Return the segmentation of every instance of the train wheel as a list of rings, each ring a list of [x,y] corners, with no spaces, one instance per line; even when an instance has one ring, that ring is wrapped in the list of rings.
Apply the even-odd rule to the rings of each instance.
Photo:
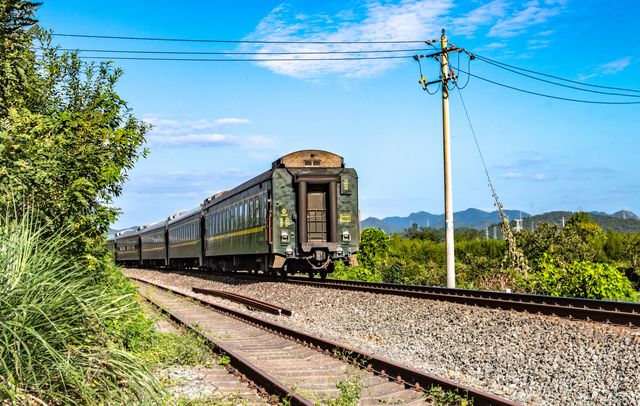
[[[325,270],[321,270],[320,273],[320,277],[322,280],[326,279],[327,275],[327,271]]]
[[[279,272],[281,277],[284,278],[288,277],[287,276],[287,270],[285,268],[281,268]]]
[[[308,274],[309,278],[312,279],[314,278],[314,273],[313,271],[309,271]]]

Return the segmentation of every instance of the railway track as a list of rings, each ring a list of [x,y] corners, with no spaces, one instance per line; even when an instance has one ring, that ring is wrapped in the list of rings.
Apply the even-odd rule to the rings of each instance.
[[[268,276],[234,273],[214,273],[220,275],[244,279],[257,279],[265,281],[291,283],[302,285],[345,290],[351,290],[443,301],[485,307],[562,317],[570,319],[593,321],[630,327],[640,327],[640,303],[606,301],[589,299],[547,296],[541,295],[447,288],[417,285],[408,285],[327,279],[311,279],[300,277],[275,278]]]
[[[245,314],[196,297],[189,293],[176,291],[144,279],[132,278],[140,287],[140,293],[145,299],[175,320],[207,339],[213,349],[228,356],[231,360],[230,365],[267,392],[296,405],[312,405],[345,394],[337,388],[355,384],[362,392],[358,404],[369,405],[388,403],[414,405],[429,403],[423,393],[435,386],[468,397],[474,405],[515,405],[516,403],[451,381],[431,374],[425,373],[349,347]]]

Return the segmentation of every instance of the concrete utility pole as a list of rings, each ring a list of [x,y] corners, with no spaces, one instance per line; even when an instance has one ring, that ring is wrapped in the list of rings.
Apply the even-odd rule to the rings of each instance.
[[[444,29],[442,29],[441,42],[441,50],[442,54],[440,59],[442,84],[441,89],[442,101],[444,169],[445,218],[445,235],[446,257],[447,283],[447,288],[455,288],[456,284],[455,277],[454,229],[453,212],[452,182],[451,177],[450,144],[449,102],[449,91],[448,87],[449,69],[449,60],[447,51],[448,45],[446,34]]]
[[[421,77],[419,82],[424,90],[434,95],[437,91],[432,93],[427,90],[430,85],[438,84],[441,88],[442,104],[443,134],[444,176],[445,211],[445,235],[446,255],[447,287],[451,288],[455,288],[455,268],[454,245],[453,199],[452,194],[450,136],[449,109],[449,84],[450,80],[457,87],[457,76],[449,66],[449,53],[454,52],[466,52],[473,60],[473,56],[463,49],[450,44],[447,39],[446,33],[443,28],[440,40],[441,49],[434,53],[426,55],[414,55],[414,59],[419,63]],[[439,79],[428,82],[422,74],[422,67],[419,60],[423,58],[432,58],[440,61],[440,72]],[[435,44],[438,40],[425,41],[425,43],[435,48]]]

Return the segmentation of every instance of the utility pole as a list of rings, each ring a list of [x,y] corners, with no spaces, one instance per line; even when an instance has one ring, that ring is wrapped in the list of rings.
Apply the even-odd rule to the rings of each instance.
[[[428,91],[428,86],[437,84],[441,87],[442,107],[443,136],[444,180],[445,214],[445,239],[446,255],[447,287],[452,288],[456,287],[455,275],[453,203],[452,190],[451,167],[450,129],[449,116],[449,83],[450,81],[457,86],[457,77],[453,71],[449,66],[449,53],[454,52],[467,52],[463,49],[449,44],[445,31],[443,28],[440,40],[440,50],[431,54],[425,55],[416,55],[413,57],[419,64],[421,77],[419,82],[424,90],[431,94],[435,94]],[[440,64],[440,72],[439,79],[428,82],[422,74],[422,67],[419,60],[423,58],[432,58],[438,60]],[[435,48],[434,44],[438,40],[430,40],[425,43]]]
[[[445,30],[442,28],[441,43],[441,55],[440,59],[442,84],[441,88],[442,100],[443,133],[444,179],[445,209],[445,238],[446,256],[447,288],[455,288],[456,284],[455,277],[454,229],[453,213],[451,169],[450,152],[450,134],[449,111],[449,90],[448,86],[449,76],[449,72],[448,43]]]

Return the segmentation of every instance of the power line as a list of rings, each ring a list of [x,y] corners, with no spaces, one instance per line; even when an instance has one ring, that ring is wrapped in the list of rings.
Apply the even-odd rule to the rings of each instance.
[[[286,62],[323,61],[339,61],[362,60],[373,60],[396,59],[406,59],[414,57],[410,55],[406,55],[404,56],[389,56],[367,57],[350,57],[328,58],[167,58],[145,57],[120,57],[84,56],[79,56],[80,59],[109,60],[133,60],[156,61],[180,61],[203,62]]]
[[[543,82],[563,87],[577,90],[587,92],[608,95],[620,96],[625,97],[632,97],[636,98],[640,97],[640,95],[634,95],[621,93],[609,92],[600,91],[582,88],[576,86],[568,85],[537,77],[524,73],[518,71],[514,69],[509,68],[498,63],[479,57],[477,58],[484,62],[497,67],[519,75]]]
[[[63,37],[86,38],[105,39],[128,40],[151,41],[180,42],[216,43],[228,43],[251,44],[397,44],[420,43],[426,43],[422,40],[398,40],[376,41],[296,41],[274,40],[234,40],[212,39],[173,38],[147,37],[121,36],[100,35],[78,34],[52,33],[51,36]]]
[[[472,77],[503,87],[507,88],[521,92],[538,96],[560,100],[592,104],[619,105],[623,105],[640,104],[640,101],[628,102],[602,101],[588,100],[569,98],[547,94],[531,91],[513,86],[504,84],[499,82],[488,79],[475,74],[470,73],[460,69],[459,71],[467,74]]]
[[[408,52],[413,52],[422,51],[422,49],[409,49],[387,50],[366,50],[344,51],[320,51],[270,52],[247,52],[225,51],[167,51],[145,50],[123,50],[101,49],[85,49],[63,48],[58,48],[59,51],[72,52],[116,53],[133,54],[150,54],[185,55],[314,55],[337,54],[354,54],[385,53]]]
[[[607,86],[591,84],[585,83],[556,76],[540,72],[511,65],[498,61],[473,53],[474,56],[487,62],[487,61],[491,62],[511,68],[539,75],[548,77],[559,80],[565,81],[571,83],[577,84],[588,87],[602,88],[606,89],[623,91],[636,93],[640,93],[640,90],[624,88]]]

